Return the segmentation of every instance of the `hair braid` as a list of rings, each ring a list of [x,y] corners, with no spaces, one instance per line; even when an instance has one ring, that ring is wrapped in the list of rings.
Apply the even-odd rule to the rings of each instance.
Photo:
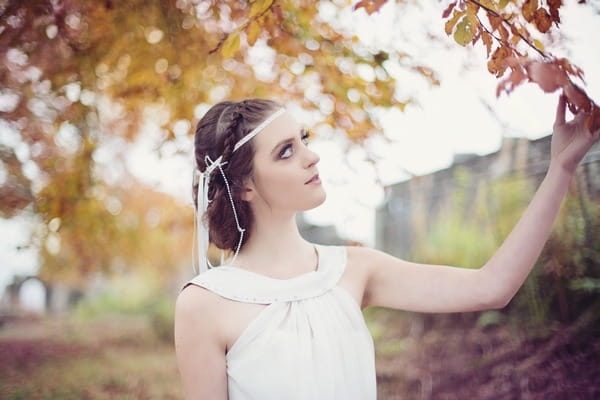
[[[234,146],[238,139],[242,137],[245,133],[241,127],[243,120],[243,115],[241,111],[241,104],[237,102],[232,108],[229,125],[224,133],[225,136],[224,141],[224,149],[222,155],[222,162],[229,161],[233,152]]]

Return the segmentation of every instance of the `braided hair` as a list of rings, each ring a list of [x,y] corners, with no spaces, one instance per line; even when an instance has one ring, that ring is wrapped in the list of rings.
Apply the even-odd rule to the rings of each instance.
[[[237,102],[225,101],[218,103],[211,107],[197,124],[195,132],[195,157],[196,167],[203,173],[206,169],[205,158],[207,154],[213,161],[222,155],[223,170],[226,175],[240,225],[245,228],[244,237],[240,250],[250,236],[254,220],[249,203],[242,199],[244,185],[252,176],[255,150],[252,139],[233,153],[233,149],[236,143],[269,116],[280,104],[272,100],[252,98]],[[205,215],[201,216],[203,223],[208,223],[210,240],[220,249],[233,251],[239,242],[239,235],[224,180],[217,168],[211,175],[208,196],[211,201],[208,205]],[[197,207],[198,183],[192,186],[193,207]]]

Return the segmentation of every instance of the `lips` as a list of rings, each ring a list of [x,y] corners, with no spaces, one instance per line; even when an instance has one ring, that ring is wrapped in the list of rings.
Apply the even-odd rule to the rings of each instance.
[[[319,177],[318,173],[314,175],[309,179],[309,180],[304,183],[307,184]]]

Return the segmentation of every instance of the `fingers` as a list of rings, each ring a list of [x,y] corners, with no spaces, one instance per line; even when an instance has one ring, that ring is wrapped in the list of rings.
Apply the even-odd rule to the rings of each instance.
[[[564,93],[559,96],[559,99],[556,113],[555,126],[557,126],[565,124],[566,101],[566,97]]]

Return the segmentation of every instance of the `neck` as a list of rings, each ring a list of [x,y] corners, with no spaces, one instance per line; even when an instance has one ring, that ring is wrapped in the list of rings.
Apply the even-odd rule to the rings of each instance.
[[[315,259],[313,245],[300,235],[296,221],[296,212],[291,214],[265,217],[256,218],[251,234],[236,258],[234,263],[229,265],[257,272],[274,272],[279,275],[301,270],[304,273],[307,269],[307,264],[312,270],[316,265],[312,265]]]

